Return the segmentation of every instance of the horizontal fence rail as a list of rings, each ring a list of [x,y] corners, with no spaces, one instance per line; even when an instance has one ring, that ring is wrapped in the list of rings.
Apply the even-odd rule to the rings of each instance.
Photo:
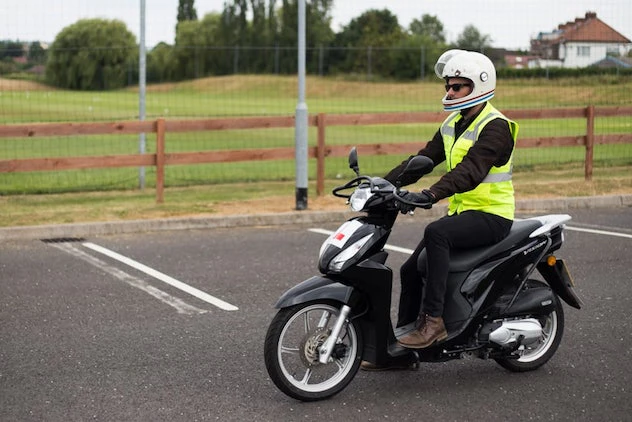
[[[295,159],[295,148],[273,148],[165,153],[165,136],[167,132],[187,132],[250,129],[285,128],[294,127],[294,116],[280,116],[181,120],[166,120],[162,118],[152,121],[95,122],[87,123],[41,123],[10,125],[0,125],[0,138],[68,136],[107,134],[129,134],[156,133],[156,152],[151,154],[113,155],[81,157],[59,157],[0,160],[0,173],[6,173],[124,167],[156,166],[156,201],[161,204],[164,200],[164,182],[165,166],[172,165]],[[517,148],[565,146],[585,146],[585,180],[591,180],[593,171],[593,147],[597,144],[632,143],[632,133],[612,134],[595,136],[595,117],[632,116],[632,107],[600,107],[589,106],[576,108],[524,110],[506,110],[505,115],[514,120],[570,118],[586,118],[586,133],[574,136],[527,138],[519,138]],[[346,114],[321,114],[309,116],[308,125],[317,128],[317,145],[308,149],[309,157],[317,160],[317,195],[324,194],[325,162],[327,157],[342,157],[347,155],[352,145],[326,145],[326,127],[331,126],[347,126],[436,123],[441,123],[446,117],[445,112],[405,112],[400,113]],[[408,154],[413,153],[410,143],[396,143],[362,144],[358,148],[363,155]]]

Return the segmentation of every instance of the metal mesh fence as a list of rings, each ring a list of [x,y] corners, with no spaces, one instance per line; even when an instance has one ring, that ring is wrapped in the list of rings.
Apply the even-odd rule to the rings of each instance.
[[[146,98],[146,118],[185,119],[216,118],[230,116],[265,116],[294,115],[297,98],[297,80],[295,75],[296,49],[276,46],[267,48],[225,47],[196,48],[190,65],[191,79],[165,83],[158,74],[150,75]],[[308,51],[307,103],[309,114],[370,113],[420,111],[440,111],[444,84],[428,72],[424,49],[316,48]],[[73,91],[56,89],[44,84],[0,78],[0,124],[138,120],[137,62],[129,62],[128,88],[110,91]],[[632,104],[632,76],[617,73],[616,69],[578,73],[568,76],[542,73],[523,78],[517,73],[504,75],[499,65],[499,77],[494,105],[503,110],[598,106],[627,106]],[[139,152],[139,138],[133,135],[87,135],[62,137],[0,138],[0,160],[131,154]],[[131,189],[138,185],[138,170],[134,168],[117,169],[91,169],[53,172],[3,173],[0,178],[0,194],[59,192],[83,190]],[[271,180],[294,180],[294,163],[290,161],[270,161],[172,166],[167,169],[166,186]],[[167,134],[166,152],[203,151],[294,147],[294,129],[274,129],[214,131]],[[436,132],[437,124],[421,123],[368,126],[335,126],[327,129],[327,143],[334,145],[357,145],[365,143],[409,142],[411,155]],[[583,147],[519,149],[516,154],[516,172],[564,165],[582,168],[585,154]],[[527,138],[585,135],[586,119],[542,119],[520,122],[520,137]],[[614,166],[632,166],[632,143],[597,145],[594,153],[596,171]],[[630,116],[597,118],[595,134],[628,134],[632,132]],[[409,79],[397,80],[384,76],[383,64],[406,56],[411,75]],[[384,172],[406,156],[375,156],[364,159],[366,171]],[[344,57],[357,64],[354,73],[340,73],[333,66],[332,56]],[[334,178],[347,171],[345,160],[333,159],[328,160],[326,177]],[[225,74],[210,74],[206,65],[214,60],[223,60]],[[155,137],[148,134],[147,153],[154,152]],[[147,168],[148,186],[154,184],[154,169]],[[313,127],[309,134],[310,147],[316,145],[316,133]],[[310,161],[310,179],[315,177],[315,164]]]

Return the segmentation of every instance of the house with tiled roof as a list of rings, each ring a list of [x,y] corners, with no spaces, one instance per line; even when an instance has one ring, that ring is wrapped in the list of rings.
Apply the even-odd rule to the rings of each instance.
[[[536,38],[531,40],[531,55],[538,57],[529,61],[529,67],[552,67],[579,68],[591,66],[609,57],[624,57],[632,50],[632,41],[599,19],[595,12],[587,12],[583,18],[577,18],[573,21],[564,24],[560,24],[556,30],[549,32],[540,32]]]

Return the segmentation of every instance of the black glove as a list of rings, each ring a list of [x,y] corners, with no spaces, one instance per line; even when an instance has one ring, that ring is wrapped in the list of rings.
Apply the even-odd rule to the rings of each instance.
[[[426,189],[419,193],[409,192],[403,195],[402,198],[410,202],[414,202],[417,206],[410,205],[399,201],[397,203],[401,213],[406,214],[418,207],[426,209],[430,209],[436,201],[435,195],[430,191]]]

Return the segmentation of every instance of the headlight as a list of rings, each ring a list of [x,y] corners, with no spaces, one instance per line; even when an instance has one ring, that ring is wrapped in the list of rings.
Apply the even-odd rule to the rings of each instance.
[[[373,195],[369,187],[364,188],[359,188],[354,191],[349,200],[350,206],[353,211],[361,211],[364,207],[366,203]]]
[[[340,252],[337,256],[333,258],[329,264],[329,270],[331,271],[340,272],[345,263],[358,254],[371,238],[374,234],[368,234],[368,235],[355,242],[351,245]]]

